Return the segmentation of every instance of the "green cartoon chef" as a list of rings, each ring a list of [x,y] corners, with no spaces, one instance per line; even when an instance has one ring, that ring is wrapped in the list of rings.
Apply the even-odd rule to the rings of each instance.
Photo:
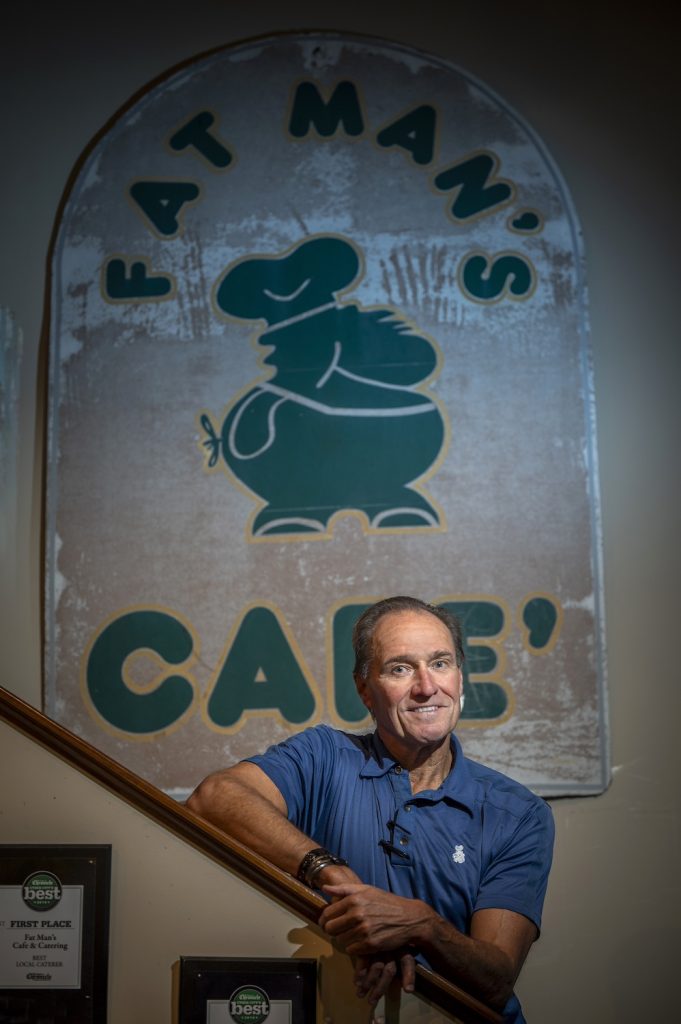
[[[308,238],[283,255],[248,257],[230,266],[217,282],[215,303],[224,314],[242,320],[264,321],[267,327],[258,335],[258,344],[271,348],[263,361],[272,374],[235,399],[228,409],[219,437],[206,414],[201,417],[210,466],[216,464],[221,454],[233,475],[263,501],[250,527],[253,538],[326,533],[331,517],[340,511],[363,512],[370,530],[441,527],[440,514],[418,487],[418,481],[428,473],[441,452],[445,434],[443,413],[422,387],[438,366],[433,344],[390,308],[367,308],[338,299],[360,276],[361,261],[357,249],[343,237],[325,235]]]

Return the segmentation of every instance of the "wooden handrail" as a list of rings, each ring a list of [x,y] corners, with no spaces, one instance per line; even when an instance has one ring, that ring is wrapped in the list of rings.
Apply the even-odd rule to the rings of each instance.
[[[0,718],[155,821],[255,886],[305,920],[315,924],[326,901],[291,876],[174,800],[156,787],[4,688],[0,686]],[[418,964],[416,982],[416,994],[428,1000],[435,1008],[453,1016],[464,1024],[502,1024],[502,1017],[462,989]]]

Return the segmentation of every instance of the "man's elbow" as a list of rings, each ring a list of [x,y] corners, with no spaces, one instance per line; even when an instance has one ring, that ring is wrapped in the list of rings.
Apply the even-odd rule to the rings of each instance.
[[[484,994],[485,1002],[493,1009],[502,1012],[513,994],[513,985],[499,979],[498,978],[496,983],[492,989]]]
[[[202,799],[199,792],[200,787],[197,787],[188,798],[185,802],[185,805],[189,810],[198,815],[202,815]]]
[[[458,979],[458,983],[466,987],[492,1009],[502,1012],[513,993],[516,979],[519,972],[515,970],[512,960],[504,951],[486,944],[488,950],[487,955],[478,962],[478,970],[464,971]]]
[[[484,1000],[491,1008],[502,1011],[513,994],[515,982],[519,971],[515,970],[510,957],[504,955],[497,962],[496,969],[488,978],[489,986],[484,994]]]
[[[209,820],[220,802],[223,787],[220,781],[220,773],[216,773],[205,778],[195,789],[186,802],[185,806],[194,813]]]

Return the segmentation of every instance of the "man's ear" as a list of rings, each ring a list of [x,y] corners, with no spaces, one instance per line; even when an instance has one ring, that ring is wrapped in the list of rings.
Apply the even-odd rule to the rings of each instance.
[[[371,699],[366,679],[362,678],[358,673],[353,676],[358,694],[364,704],[371,713],[372,710]]]

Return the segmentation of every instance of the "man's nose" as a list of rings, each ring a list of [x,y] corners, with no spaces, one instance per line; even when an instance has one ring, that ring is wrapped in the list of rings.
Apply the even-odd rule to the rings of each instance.
[[[421,696],[432,696],[437,690],[437,685],[427,664],[420,664],[417,668],[414,674],[413,681],[412,692]]]

